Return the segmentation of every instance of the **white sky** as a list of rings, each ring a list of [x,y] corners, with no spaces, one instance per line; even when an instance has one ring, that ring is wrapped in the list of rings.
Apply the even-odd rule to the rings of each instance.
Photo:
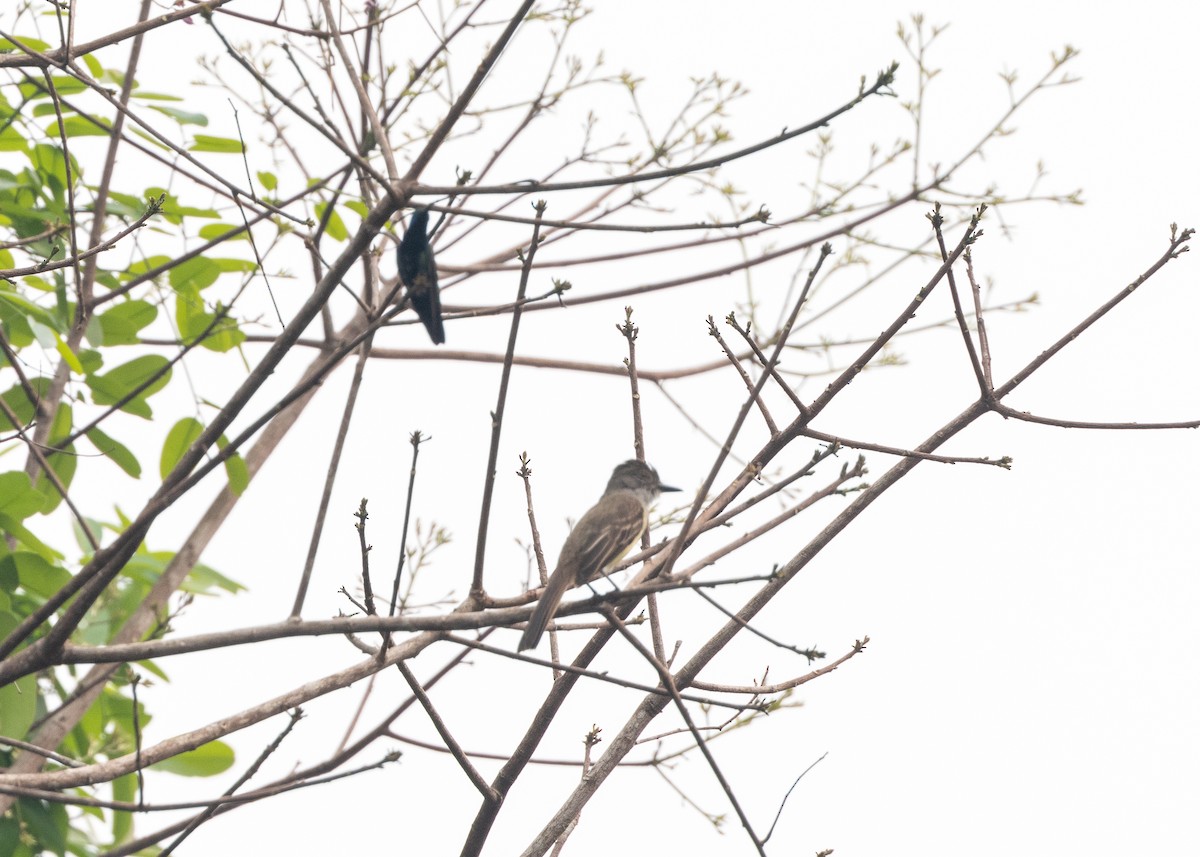
[[[761,832],[796,775],[826,751],[829,755],[796,788],[769,849],[772,854],[905,855],[1182,854],[1200,851],[1198,649],[1197,433],[1077,433],[990,418],[957,438],[945,453],[1014,457],[1014,470],[923,464],[841,535],[759,619],[767,633],[838,656],[865,633],[873,640],[865,654],[796,695],[804,704],[712,745]],[[1200,8],[1190,3],[1002,4],[924,3],[927,22],[952,24],[934,46],[925,161],[949,162],[987,130],[1007,105],[999,70],[1016,70],[1023,90],[1067,42],[1083,52],[1067,69],[1083,81],[1039,95],[960,188],[998,177],[1009,193],[1024,191],[1040,159],[1049,173],[1039,192],[1083,190],[1086,206],[1028,205],[1004,211],[1009,237],[991,219],[974,258],[1001,302],[1039,293],[1033,312],[998,317],[991,328],[998,378],[1007,376],[1147,268],[1165,250],[1170,222],[1200,227],[1200,115],[1192,85]],[[601,2],[573,51],[644,76],[643,105],[667,110],[693,77],[717,71],[750,87],[725,120],[740,145],[806,121],[845,100],[865,76],[901,59],[896,91],[910,98],[916,74],[894,32],[911,7],[881,1],[839,4],[674,2]],[[394,555],[412,429],[434,435],[422,452],[421,511],[455,532],[424,592],[430,598],[466,591],[497,367],[404,362],[372,369],[340,481],[307,615],[320,618],[345,607],[335,589],[356,584],[351,508],[369,496],[380,572]],[[398,767],[236,811],[200,829],[181,854],[240,853],[281,844],[294,853],[457,853],[478,799],[449,760],[408,747]],[[1196,419],[1200,411],[1196,335],[1200,258],[1194,251],[1165,270],[1010,399],[1011,406],[1061,418],[1132,421]],[[542,532],[552,559],[572,517],[597,496],[613,464],[629,455],[625,387],[611,379],[581,381],[561,372],[515,372],[488,557],[509,567],[497,595],[520,591],[524,562],[511,540],[525,535],[515,454],[533,455]],[[179,625],[181,633],[279,620],[289,607],[348,373],[336,374],[237,512],[253,523],[224,532],[204,559],[253,591],[194,607]],[[585,811],[567,853],[752,853],[699,755],[676,767],[672,776],[705,810],[728,815],[721,837],[648,769],[620,773]],[[147,690],[153,741],[202,724],[358,659],[341,640],[295,641],[165,662],[174,682]],[[908,367],[865,373],[818,429],[912,447],[970,402],[971,383],[956,334],[941,331],[903,346]],[[540,700],[547,676],[481,655],[434,695],[467,749],[507,753]],[[716,355],[702,317],[725,315],[745,290],[732,279],[671,297],[637,301],[644,369],[689,365]],[[523,352],[618,362],[620,303],[584,312],[530,314]],[[654,391],[645,390],[649,456],[667,482],[694,490],[708,469],[712,451]],[[510,794],[487,854],[517,854],[567,795],[576,773],[532,768]],[[804,207],[807,140],[735,171],[748,200],[783,214]],[[537,755],[572,759],[592,722],[615,735],[640,695],[603,688],[571,702]],[[885,147],[909,130],[894,102],[873,101],[833,128],[844,175],[855,175],[870,141]],[[274,768],[316,762],[340,737],[359,689],[317,702]],[[708,679],[743,684],[769,666],[775,680],[809,669],[805,662],[741,638]],[[841,506],[826,507],[718,572],[751,573],[786,559]],[[506,324],[448,323],[449,347],[500,347]],[[704,390],[735,382],[725,373],[671,389],[695,403],[713,433],[725,434],[728,414],[703,408]],[[926,225],[915,206],[872,227],[882,240],[902,241]],[[210,782],[157,779],[155,801],[216,791]],[[280,726],[273,721],[233,739],[245,763]],[[399,675],[381,675],[373,710],[383,710],[405,694]],[[792,270],[756,272],[755,290],[779,297]],[[611,286],[608,273],[569,272],[581,294]],[[413,667],[426,676],[453,654],[449,646],[428,652]],[[918,272],[891,280],[888,294],[909,296],[924,279]],[[186,512],[164,522],[157,548],[191,525]],[[530,54],[511,49],[489,83],[516,71]],[[176,42],[153,50],[174,54],[178,76],[196,77]],[[200,25],[185,33],[198,51],[217,52]],[[816,335],[862,330],[850,313]],[[449,159],[423,177],[432,184],[452,183]],[[416,328],[403,328],[395,343],[425,347]],[[405,734],[431,734],[415,712],[404,723]],[[683,618],[666,632],[697,644]],[[709,212],[678,209],[678,220],[699,220]],[[874,477],[891,463],[869,455]],[[484,302],[480,291],[447,302]]]

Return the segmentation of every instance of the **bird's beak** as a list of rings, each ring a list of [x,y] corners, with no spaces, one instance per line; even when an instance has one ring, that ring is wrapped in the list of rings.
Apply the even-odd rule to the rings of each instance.
[[[678,492],[682,490],[682,489],[672,486],[665,485],[660,483],[658,486],[658,490],[663,493],[670,492]]]

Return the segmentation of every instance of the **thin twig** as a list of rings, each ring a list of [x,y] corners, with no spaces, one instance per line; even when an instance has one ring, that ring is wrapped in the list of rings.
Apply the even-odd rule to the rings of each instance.
[[[279,747],[283,741],[298,723],[303,715],[301,709],[297,708],[290,712],[288,721],[282,730],[263,750],[256,759],[235,783],[223,793],[223,797],[231,796],[255,775],[260,768]],[[167,857],[193,832],[202,824],[209,820],[222,805],[215,803],[190,820],[186,828],[166,847],[159,853],[159,857]]]
[[[764,845],[769,841],[779,820],[787,801],[795,788],[803,777],[828,755],[828,751],[813,762],[799,775],[785,794],[781,802],[776,815],[767,833],[762,840]]]
[[[419,430],[411,433],[409,438],[412,451],[406,496],[404,516],[401,533],[401,542],[398,553],[396,572],[393,582],[392,593],[389,602],[389,617],[396,614],[398,603],[398,596],[402,573],[407,554],[407,543],[417,468],[417,462],[420,445],[430,438],[424,437]],[[385,647],[390,644],[390,637],[385,640]]]
[[[469,760],[434,707],[428,695],[404,660],[397,662],[397,667],[405,679],[413,693],[424,709],[451,754],[459,764],[471,782],[485,799],[494,801],[499,799],[498,794],[482,777]]]
[[[363,341],[348,390],[341,420],[331,453],[323,488],[312,530],[308,550],[290,615],[294,620],[301,615],[322,535],[336,477],[341,461],[345,443],[370,351],[371,340],[370,336]]]
[[[756,389],[756,385],[744,368],[722,336],[714,321],[713,316],[709,315],[707,321],[709,335],[716,339],[719,345],[731,364],[737,371],[754,402],[758,407],[772,437],[778,436],[779,430],[759,392],[761,387]],[[768,373],[774,375],[774,370],[772,366]]]
[[[522,307],[530,272],[530,265],[539,245],[540,224],[536,221],[528,252],[521,257],[524,264],[519,282],[516,302],[514,306],[495,410],[491,414],[492,428],[477,537],[471,592],[476,599],[484,597],[483,575],[488,525],[490,518],[492,493],[494,488],[501,432],[510,376],[522,311]],[[546,207],[545,201],[540,201],[534,205],[539,220]]]
[[[680,694],[670,670],[629,631],[611,608],[605,607],[601,611],[613,626],[658,673],[661,684],[670,694],[676,710],[687,726],[695,742],[738,817],[748,837],[761,857],[766,857],[763,842],[755,832],[734,791],[708,746],[705,738],[697,727]]]
[[[955,316],[981,395],[988,395],[990,390],[974,345],[958,291],[952,266],[946,273],[947,284],[952,300]],[[940,203],[936,203],[933,212],[928,216],[933,227],[937,243],[943,262],[949,260],[942,228],[943,222]],[[986,208],[981,205],[979,209],[981,215]]]

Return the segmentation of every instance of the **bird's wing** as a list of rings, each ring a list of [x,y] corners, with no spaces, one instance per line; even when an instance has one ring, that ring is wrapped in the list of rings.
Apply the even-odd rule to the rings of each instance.
[[[581,585],[591,580],[625,555],[640,537],[646,526],[646,511],[640,500],[630,494],[619,493],[605,496],[583,516],[568,536],[559,559],[559,566],[569,565],[574,569],[575,585]]]
[[[397,251],[398,272],[407,292],[411,304],[435,344],[444,344],[445,338],[438,286],[436,262],[426,236],[424,223],[418,223],[414,218]]]
[[[535,648],[566,591],[572,587],[587,583],[622,557],[638,540],[646,526],[647,518],[645,507],[638,498],[628,493],[607,494],[580,519],[566,539],[557,564],[518,644],[518,651]]]
[[[403,242],[398,251],[398,269],[402,282],[410,289],[426,289],[437,284],[436,268],[433,262],[431,248],[423,241]]]
[[[411,305],[428,332],[431,339],[436,345],[445,343],[445,337],[440,300],[440,294],[436,284],[436,274],[433,279],[431,288],[426,277],[419,275],[413,285],[409,287],[408,293]]]
[[[429,215],[427,211],[419,210],[414,212],[404,233],[397,251],[398,270],[402,281],[409,289],[436,287],[437,281],[436,270],[427,232]],[[425,282],[417,282],[423,278]]]

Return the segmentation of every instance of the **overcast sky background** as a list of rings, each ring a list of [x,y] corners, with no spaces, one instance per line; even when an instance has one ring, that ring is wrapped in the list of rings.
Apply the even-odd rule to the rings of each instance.
[[[796,694],[803,705],[713,744],[760,832],[800,770],[828,752],[795,790],[768,850],[775,854],[901,855],[1182,854],[1200,850],[1200,716],[1196,484],[1200,476],[1197,433],[1078,432],[986,418],[942,451],[1015,459],[1013,470],[921,465],[827,548],[759,622],[765,632],[839,656],[864,634],[873,642],[861,657]],[[1068,42],[1083,52],[1067,69],[1082,82],[1041,94],[1010,123],[1019,133],[990,145],[972,177],[998,176],[1016,194],[1044,161],[1043,193],[1082,189],[1086,206],[1020,205],[1005,212],[1007,235],[991,220],[974,258],[1000,302],[1039,293],[1032,312],[998,317],[990,329],[998,379],[1007,377],[1149,266],[1166,249],[1169,224],[1200,226],[1200,111],[1193,85],[1200,7],[1190,3],[1113,4],[812,3],[609,2],[579,29],[572,51],[646,78],[640,94],[649,114],[677,102],[690,77],[717,71],[750,88],[725,119],[739,146],[801,124],[839,104],[894,59],[902,61],[895,90],[911,98],[916,72],[896,37],[896,22],[916,10],[946,29],[934,48],[924,162],[949,162],[988,130],[1008,104],[998,72],[1016,69],[1023,90]],[[430,433],[417,493],[421,512],[454,530],[428,597],[466,593],[496,366],[407,363],[370,370],[307,613],[317,619],[347,607],[335,592],[358,572],[350,510],[369,496],[380,567],[395,553],[410,430]],[[1010,399],[1010,406],[1064,419],[1125,421],[1182,420],[1200,417],[1195,321],[1200,312],[1200,254],[1177,260]],[[180,854],[243,853],[281,840],[292,853],[457,853],[478,797],[448,760],[410,747],[398,767],[235,811],[201,828]],[[597,497],[614,463],[630,456],[626,389],[620,382],[534,369],[514,374],[489,561],[511,564],[507,594],[519,592],[524,563],[512,540],[525,535],[516,453],[533,455],[543,537],[552,562],[567,525]],[[223,532],[204,559],[252,591],[195,606],[178,625],[181,634],[279,620],[290,606],[348,373],[334,376],[238,510],[255,524]],[[673,776],[704,809],[729,816],[720,836],[648,768],[620,772],[585,810],[567,853],[752,853],[700,757],[676,767]],[[164,664],[174,681],[147,689],[149,743],[209,722],[360,658],[342,640],[328,638],[177,658]],[[912,447],[970,402],[972,383],[952,330],[905,344],[906,367],[865,373],[818,429]],[[507,753],[541,699],[548,675],[481,655],[434,696],[467,749]],[[642,367],[656,370],[713,359],[702,318],[729,312],[742,284],[729,281],[637,303]],[[623,308],[619,301],[585,313],[528,315],[521,352],[620,362],[625,344],[611,331]],[[659,395],[644,390],[649,458],[666,481],[693,491],[706,474],[713,451]],[[518,854],[572,788],[575,771],[532,768],[509,796],[487,854]],[[803,208],[806,140],[733,171],[749,198],[779,213]],[[615,735],[639,696],[604,688],[568,705],[537,755],[577,759],[580,738],[594,722]],[[871,102],[834,126],[836,158],[854,176],[871,141],[887,146],[910,130],[896,104]],[[358,688],[306,706],[310,717],[276,759],[276,772],[318,760],[337,743]],[[805,662],[741,638],[707,678],[745,684],[769,665],[775,681],[809,669]],[[217,52],[203,25],[171,28],[148,43],[150,66],[186,82],[198,76],[186,52]],[[726,570],[748,574],[789,558],[839,507],[827,507]],[[450,347],[501,348],[505,324],[449,323]],[[702,408],[704,384],[730,383],[729,373],[675,389],[723,436],[730,414]],[[211,783],[156,777],[154,801],[211,793]],[[877,226],[881,239],[926,228],[922,210],[911,207]],[[280,728],[274,721],[232,737],[243,764]],[[372,711],[384,711],[406,692],[398,675],[382,675]],[[196,502],[155,530],[161,548],[189,529]],[[528,59],[518,39],[488,83],[499,86]],[[781,295],[789,272],[782,267],[756,275],[756,289]],[[453,653],[447,645],[420,657],[413,668],[428,676]],[[570,273],[581,293],[613,286],[606,274]],[[449,185],[455,162],[443,159],[423,179]],[[924,281],[919,269],[889,287],[908,296]],[[429,737],[420,717],[409,717],[403,732]],[[892,462],[869,455],[873,477]],[[668,268],[645,272],[645,282],[670,277]],[[416,327],[400,343],[424,348]],[[709,212],[678,211],[678,220],[699,220]],[[482,293],[444,300],[483,303]]]

